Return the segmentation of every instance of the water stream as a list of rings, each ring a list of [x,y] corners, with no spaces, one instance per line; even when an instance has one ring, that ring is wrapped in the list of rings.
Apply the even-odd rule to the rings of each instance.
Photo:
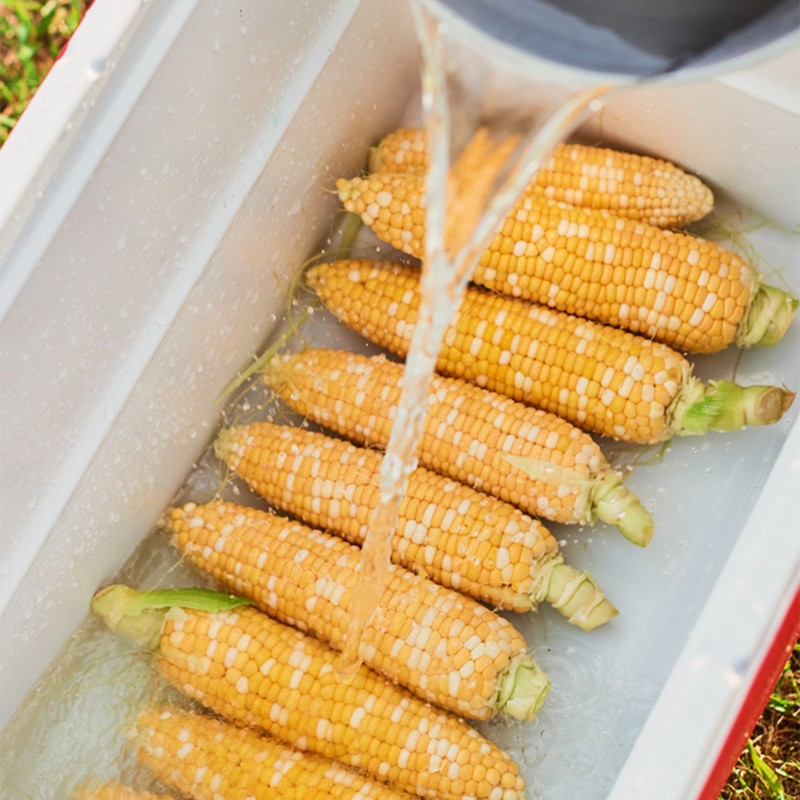
[[[495,112],[490,118],[483,113],[481,94],[458,83],[457,58],[447,26],[421,4],[413,4],[422,54],[422,97],[428,157],[425,257],[421,277],[421,303],[406,362],[401,396],[380,476],[381,503],[375,511],[362,551],[359,580],[353,595],[349,627],[338,669],[345,680],[360,665],[359,649],[365,628],[378,607],[385,589],[391,558],[391,542],[408,476],[417,466],[416,450],[423,431],[429,388],[446,327],[459,306],[466,285],[486,246],[553,148],[570,135],[579,124],[618,88],[607,82],[547,93],[549,105],[537,104],[535,115],[523,116]]]

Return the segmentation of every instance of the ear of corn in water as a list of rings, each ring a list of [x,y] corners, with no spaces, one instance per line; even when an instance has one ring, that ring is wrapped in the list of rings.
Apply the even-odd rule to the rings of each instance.
[[[564,562],[555,539],[543,524],[512,505],[420,466],[411,473],[399,514],[398,527],[392,539],[394,561],[413,570],[420,570],[434,580],[499,608],[522,612],[530,610],[543,600],[554,606],[572,623],[590,631],[618,613],[587,573],[580,574]],[[333,532],[360,546],[366,537],[371,516],[379,500],[378,476],[382,456],[375,450],[357,447],[346,441],[296,427],[260,422],[224,430],[215,441],[215,451],[251,489],[274,505],[316,527]]]
[[[439,706],[473,719],[485,719],[502,712],[529,719],[537,710],[548,684],[543,674],[526,652],[527,644],[511,623],[472,599],[400,567],[391,567],[380,605],[362,639],[361,654],[366,665]],[[348,611],[357,579],[361,551],[341,538],[264,511],[223,501],[199,505],[191,503],[171,511],[165,524],[181,553],[231,591],[251,599],[264,611],[341,649],[347,633]],[[523,694],[505,698],[501,687],[513,681]]]
[[[555,414],[594,433],[633,443],[655,443],[679,435],[695,435],[777,422],[791,404],[795,394],[780,386],[741,386],[729,381],[706,386],[693,376],[690,362],[671,347],[625,331],[553,310],[523,300],[470,287],[446,332],[436,367],[443,373],[467,380]],[[394,263],[349,260],[314,266],[307,278],[331,310],[347,325],[379,345],[405,357],[419,308],[419,269]]]
[[[172,795],[162,794],[154,794],[148,791],[136,789],[125,784],[112,781],[97,785],[88,785],[80,789],[75,795],[73,800],[173,800]]]
[[[609,211],[618,216],[641,221],[663,228],[683,227],[704,217],[714,208],[713,192],[700,179],[664,160],[611,149],[563,142],[557,146],[538,171],[526,194],[563,202],[576,207]],[[374,174],[407,174],[424,177],[427,169],[426,134],[421,128],[403,128],[387,135],[370,152],[369,171]],[[485,130],[480,129],[476,134],[476,139],[486,138]]]
[[[123,585],[115,585],[95,595],[91,609],[112,629],[155,651],[158,670],[167,681],[200,704],[235,723],[257,727],[287,744],[363,771],[400,789],[422,797],[461,800],[465,797],[520,800],[524,786],[513,762],[462,720],[436,709],[361,665],[349,682],[340,681],[336,671],[337,653],[294,628],[284,625],[250,605],[233,606],[229,595],[192,591],[138,592]],[[217,596],[224,610],[212,611]]]
[[[630,155],[563,144],[505,220],[474,270],[473,280],[489,289],[635,332],[688,352],[716,352],[732,344],[742,347],[773,345],[783,337],[798,307],[798,300],[777,287],[762,284],[758,275],[735,253],[715,243],[687,233],[660,229],[657,224],[675,225],[699,219],[712,208],[711,192],[694,177],[651,159],[635,158],[629,166]],[[379,146],[372,163],[382,170],[366,177],[338,181],[337,188],[345,208],[358,215],[382,239],[409,256],[423,257],[426,198],[423,158],[409,158],[415,166],[404,170],[406,154],[419,154],[414,133],[402,131],[387,138],[389,144]],[[681,220],[658,211],[639,219],[627,199],[635,185],[637,199],[697,209]],[[616,177],[599,179],[607,191],[592,193],[582,208],[582,191],[577,188],[564,192],[542,191],[539,181],[549,187],[565,184],[589,185],[602,163]],[[564,170],[568,164],[580,164],[589,175]],[[399,167],[394,173],[387,170],[392,163]],[[412,146],[401,147],[411,137]]]
[[[528,512],[559,522],[588,523],[598,519],[617,525],[625,536],[641,546],[649,543],[653,528],[652,519],[636,497],[623,485],[622,476],[611,469],[598,445],[588,435],[561,418],[459,380],[436,375],[428,401],[425,428],[417,456],[421,464],[491,494]],[[342,435],[365,444],[386,447],[402,380],[402,366],[381,356],[369,357],[340,351],[309,350],[299,354],[275,356],[265,374],[265,380],[297,412]]]
[[[197,800],[213,800],[220,797],[230,800],[282,800],[293,797],[351,800],[411,800],[412,795],[392,788],[347,768],[338,762],[289,747],[253,728],[240,727],[210,715],[171,707],[153,707],[145,710],[137,719],[133,737],[137,760],[164,783],[172,787],[182,795]]]

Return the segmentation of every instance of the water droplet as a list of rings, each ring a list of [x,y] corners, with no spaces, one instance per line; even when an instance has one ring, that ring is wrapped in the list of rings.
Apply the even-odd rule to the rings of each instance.
[[[87,63],[84,71],[87,78],[93,81],[100,77],[105,63],[105,58],[98,58],[92,60]]]

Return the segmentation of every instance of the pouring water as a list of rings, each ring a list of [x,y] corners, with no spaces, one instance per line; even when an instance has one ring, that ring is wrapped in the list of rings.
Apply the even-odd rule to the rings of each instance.
[[[380,602],[390,559],[390,543],[407,477],[416,465],[415,450],[422,432],[426,399],[444,332],[484,247],[553,148],[572,134],[590,113],[599,111],[608,99],[646,81],[675,82],[727,71],[765,57],[798,38],[800,6],[791,0],[721,0],[660,2],[645,0],[597,3],[590,0],[411,0],[422,54],[422,99],[427,150],[427,200],[425,254],[421,279],[422,301],[406,364],[402,397],[381,472],[381,505],[377,510],[363,550],[360,580],[351,612],[351,622],[340,666],[344,677],[355,669],[363,630]],[[482,147],[479,157],[469,150]],[[468,165],[459,170],[459,158]]]

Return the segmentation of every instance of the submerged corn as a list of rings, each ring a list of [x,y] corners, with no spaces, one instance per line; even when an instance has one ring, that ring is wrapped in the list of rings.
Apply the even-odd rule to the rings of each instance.
[[[142,593],[117,584],[95,595],[91,609],[114,630],[157,652],[157,666],[162,676],[189,697],[233,722],[257,726],[284,742],[353,767],[407,792],[433,800],[523,800],[525,786],[513,761],[463,721],[424,702],[361,665],[348,683],[342,682],[336,672],[337,653],[319,642],[249,606],[229,607],[237,599],[201,590],[166,590]]]
[[[208,715],[177,708],[153,707],[142,713],[137,720],[134,738],[137,760],[149,769],[160,781],[193,800],[285,800],[292,798],[311,800],[412,800],[411,795],[369,779],[335,761],[292,748],[252,729],[239,727]],[[118,800],[126,800],[127,796],[120,795]]]
[[[108,782],[98,786],[83,788],[75,794],[75,800],[173,800],[172,796],[164,794],[156,794],[143,790],[139,790],[118,782]]]
[[[424,429],[417,455],[421,465],[511,503],[529,514],[560,522],[588,524],[597,519],[616,525],[625,536],[638,545],[646,545],[652,536],[653,522],[636,497],[622,484],[622,476],[611,469],[598,445],[586,433],[561,418],[457,379],[434,375],[431,386]],[[264,374],[264,380],[299,413],[360,444],[387,446],[400,395],[404,367],[381,356],[371,358],[335,350],[311,350],[298,354],[273,357]]]
[[[617,614],[588,573],[580,573],[564,563],[555,539],[543,525],[513,506],[459,482],[420,467],[409,475],[406,492],[399,506],[398,525],[392,537],[393,560],[440,583],[501,609],[526,612],[545,599],[571,622],[589,631]],[[358,545],[364,543],[374,511],[380,502],[379,477],[382,458],[378,452],[307,430],[261,422],[222,431],[215,444],[215,452],[258,494],[272,504],[314,526],[335,533]]]
[[[502,711],[527,719],[537,711],[541,700],[523,706],[517,699],[503,706],[500,688],[509,676],[522,668],[542,676],[542,700],[548,683],[526,652],[525,640],[508,621],[473,600],[407,570],[391,566],[382,600],[362,638],[360,652],[365,664],[431,702],[469,718],[486,719]],[[348,628],[353,591],[357,584],[361,550],[340,538],[264,511],[224,501],[197,505],[192,503],[171,510],[163,524],[177,547],[189,561],[235,593],[252,599],[260,608],[280,620],[310,633],[339,650],[343,647]]]
[[[612,211],[617,216],[641,221],[664,228],[681,227],[700,219],[712,210],[714,202],[712,191],[701,180],[665,160],[604,148],[565,143],[558,145],[536,174],[527,192],[580,207]],[[371,151],[369,168],[371,173],[406,173],[424,177],[427,167],[425,130],[416,128],[404,128],[389,134]]]
[[[482,255],[471,278],[487,288],[641,334],[689,352],[716,352],[733,343],[741,347],[775,344],[788,329],[798,305],[796,298],[772,286],[760,286],[758,278],[741,258],[720,245],[684,233],[670,232],[596,211],[575,208],[527,194],[518,201]],[[421,177],[389,174],[336,182],[345,209],[358,214],[382,240],[419,259],[424,255],[426,191]]]
[[[467,380],[556,414],[590,431],[627,442],[652,443],[666,440],[676,434],[693,434],[740,428],[748,424],[769,424],[780,419],[795,395],[778,387],[740,387],[729,382],[706,387],[692,375],[692,366],[682,355],[663,344],[524,301],[468,287],[460,307],[446,331],[436,367],[442,373]],[[405,357],[418,314],[419,300],[419,269],[394,263],[350,260],[315,266],[308,274],[308,280],[326,304],[345,324],[392,352]]]

